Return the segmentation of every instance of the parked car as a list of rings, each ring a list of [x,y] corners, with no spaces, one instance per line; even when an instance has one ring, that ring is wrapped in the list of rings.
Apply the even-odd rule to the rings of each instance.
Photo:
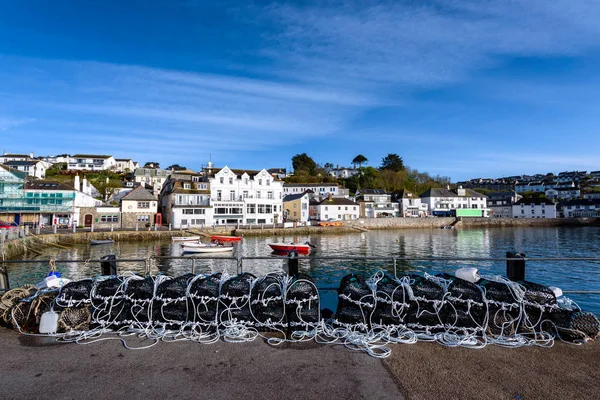
[[[10,225],[6,223],[2,222],[0,222],[0,229],[9,229],[13,227],[13,226]]]

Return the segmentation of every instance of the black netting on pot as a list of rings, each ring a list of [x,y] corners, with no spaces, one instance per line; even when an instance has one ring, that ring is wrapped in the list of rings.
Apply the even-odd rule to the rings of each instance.
[[[172,279],[167,279],[158,284],[156,288],[152,312],[153,316],[152,318],[154,322],[165,324],[166,329],[178,329],[186,323],[188,319],[188,305],[187,290],[189,281],[196,275],[190,274],[186,274]]]
[[[442,322],[455,328],[484,328],[486,323],[487,311],[482,290],[474,283],[458,278],[454,278],[448,286],[447,291],[447,299],[455,313],[441,313],[442,317]],[[448,310],[451,308],[444,306],[444,310]]]
[[[554,308],[556,308],[556,297],[553,291],[544,285],[526,281],[520,281],[519,283],[525,290],[523,302],[523,317],[518,328],[519,333],[529,334],[541,331],[540,323],[546,318],[546,314]]]
[[[484,297],[488,307],[488,328],[487,333],[494,336],[512,336],[516,333],[518,318],[523,305],[516,295],[506,283],[482,279],[476,284],[481,288],[484,293]]]
[[[338,292],[338,306],[336,316],[336,320],[343,325],[359,325],[363,328],[370,325],[370,318],[375,308],[375,300],[373,291],[362,276],[354,274],[350,274],[342,278]]]
[[[251,291],[250,302],[250,306],[257,327],[282,329],[285,325],[285,307],[283,290],[282,286],[283,276],[281,275],[269,274],[254,281]]]
[[[307,274],[300,273],[294,277],[287,288],[285,295],[285,311],[288,325],[291,329],[305,327],[307,328],[315,326],[319,321],[319,316],[320,312],[319,308],[320,304],[318,290],[314,284],[314,280]]]
[[[134,277],[130,277],[127,281],[125,291],[125,302],[124,306],[125,316],[125,322],[129,324],[138,325],[140,324],[145,325],[152,322],[151,317],[151,307],[154,294],[154,279],[151,277],[142,278]]]
[[[91,293],[94,283],[93,279],[85,279],[83,280],[69,282],[60,288],[56,301],[57,304],[64,307],[76,307],[91,303]]]
[[[247,325],[255,324],[250,311],[250,290],[255,276],[248,273],[242,273],[242,274],[231,277],[222,283],[219,298],[219,322],[227,324],[231,323]]]
[[[520,281],[519,284],[523,286],[526,290],[524,297],[524,300],[527,302],[533,303],[541,305],[556,305],[556,297],[553,291],[547,286],[531,282],[525,281]]]
[[[410,294],[407,289],[399,281],[386,274],[382,279],[377,282],[376,293],[376,302],[375,309],[371,317],[371,321],[374,326],[397,326],[404,323],[404,319],[408,311]]]
[[[118,277],[112,277],[105,279],[97,279],[94,283],[91,293],[92,307],[92,316],[90,326],[93,328],[100,327],[109,328],[115,325],[120,325],[125,318],[124,305],[124,281]]]
[[[439,313],[443,311],[446,315],[446,319],[450,319],[453,309],[444,307],[444,288],[438,283],[433,280],[417,275],[410,275],[410,286],[413,296],[409,304],[410,304],[405,320],[409,327],[418,330],[424,329],[441,325]]]
[[[16,306],[22,300],[34,295],[38,290],[32,285],[25,285],[25,286],[9,290],[0,297],[0,324],[9,327],[13,327],[12,314],[12,308]],[[25,305],[20,307],[24,309],[29,305]]]
[[[86,331],[90,329],[91,316],[90,307],[84,306],[82,307],[70,307],[65,309],[60,313],[58,321],[58,332],[81,331]]]
[[[195,278],[190,282],[188,290],[189,296],[189,310],[190,314],[188,318],[189,321],[204,326],[216,326],[217,322],[217,313],[219,301],[219,295],[221,280],[221,272],[207,276],[199,276]]]
[[[561,339],[567,341],[573,341],[591,339],[595,339],[600,334],[600,323],[597,317],[593,313],[557,308],[546,313],[547,319],[551,321],[555,326],[557,336]],[[552,327],[549,327],[545,320],[541,327],[547,331],[551,331]]]

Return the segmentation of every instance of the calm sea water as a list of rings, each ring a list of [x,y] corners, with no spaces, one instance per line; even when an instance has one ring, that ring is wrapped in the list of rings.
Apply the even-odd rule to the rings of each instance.
[[[342,277],[352,271],[367,276],[380,269],[393,270],[393,263],[389,261],[318,260],[314,257],[458,257],[505,258],[507,251],[523,252],[529,257],[570,257],[600,257],[600,227],[554,227],[550,228],[524,228],[400,230],[364,232],[340,235],[328,235],[246,238],[234,249],[234,255],[270,257],[265,260],[243,260],[243,270],[258,275],[284,270],[287,261],[272,256],[268,242],[310,242],[317,247],[311,254],[309,260],[300,260],[300,271],[312,275],[320,287],[337,287]],[[600,260],[590,261],[527,261],[526,280],[559,287],[564,290],[600,290]],[[45,248],[42,254],[29,259],[89,260],[112,254],[121,259],[146,258],[153,256],[182,256],[181,246],[167,241],[138,243],[118,243],[98,246],[78,245],[67,250],[56,248]],[[458,268],[465,266],[477,267],[481,274],[506,274],[506,261],[399,261],[397,263],[398,272],[443,272],[452,273]],[[48,264],[40,262],[35,264],[10,264],[8,268],[11,286],[38,282],[48,273]],[[236,261],[225,259],[233,255],[212,255],[215,259],[207,259],[201,255],[195,255],[204,259],[194,261],[198,273],[221,272],[226,269],[231,274],[236,273]],[[101,270],[98,263],[63,262],[55,264],[63,276],[73,279],[94,276]],[[191,271],[192,260],[186,256],[182,259],[152,260],[152,272],[175,276]],[[585,310],[600,314],[600,295],[574,295],[567,295],[574,300]],[[118,271],[144,272],[144,264],[140,262],[121,262]],[[325,306],[335,307],[335,291],[323,291],[322,295]]]

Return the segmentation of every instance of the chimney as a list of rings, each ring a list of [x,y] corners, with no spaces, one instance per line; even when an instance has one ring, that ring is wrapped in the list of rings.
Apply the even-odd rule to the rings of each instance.
[[[30,158],[33,159],[34,157],[34,153],[32,152],[30,152]]]
[[[89,186],[87,179],[87,178],[84,174],[83,181],[83,185],[82,192],[85,194],[91,195],[91,189]]]
[[[81,189],[80,178],[78,174],[76,174],[74,182],[74,187],[76,191],[81,191]]]

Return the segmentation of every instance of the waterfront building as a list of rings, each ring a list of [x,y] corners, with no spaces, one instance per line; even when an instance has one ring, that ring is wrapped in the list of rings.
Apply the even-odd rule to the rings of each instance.
[[[591,199],[576,199],[570,200],[562,204],[562,213],[565,218],[575,217],[573,218],[596,217],[600,217],[600,198],[595,198]]]
[[[109,155],[98,155],[80,154],[76,154],[69,158],[69,161],[67,165],[67,170],[80,170],[95,171],[112,170],[116,165],[116,161],[114,157]]]
[[[83,226],[87,228],[93,227],[101,229],[116,228],[121,228],[121,212],[120,207],[106,206],[99,206],[97,207],[83,207],[80,209],[80,213],[83,217]]]
[[[73,225],[73,219],[76,193],[74,188],[65,184],[58,182],[41,180],[26,182],[24,204],[20,211],[21,215],[20,224],[29,224],[31,225],[69,227]]]
[[[316,209],[311,216],[312,220],[314,214],[316,220],[327,221],[327,220],[346,221],[355,220],[360,217],[360,205],[352,200],[346,198],[329,196],[329,197],[320,201],[311,202],[311,208]]]
[[[360,216],[367,218],[395,217],[399,217],[399,209],[400,207],[398,202],[392,200],[392,195],[384,190],[382,189],[360,189],[356,191],[355,198],[356,202],[360,205]]]
[[[600,199],[600,191],[582,191],[581,194],[582,198],[585,199]]]
[[[30,161],[34,159],[34,153],[26,154],[12,154],[5,152],[4,151],[4,155],[0,155],[0,164],[4,164],[11,161]]]
[[[581,194],[579,188],[574,186],[570,186],[564,187],[558,187],[548,188],[545,192],[546,197],[552,200],[566,200],[579,198]]]
[[[427,205],[431,215],[436,216],[489,217],[489,210],[487,207],[487,198],[486,196],[471,189],[465,189],[460,186],[455,191],[448,188],[432,188],[420,195],[421,201]]]
[[[41,160],[46,162],[52,165],[60,163],[68,163],[70,158],[71,157],[67,154],[61,154],[63,155],[58,155],[56,156],[52,155],[41,157],[40,158]]]
[[[52,165],[44,161],[38,160],[14,160],[8,161],[3,164],[8,167],[20,171],[24,172],[29,176],[39,179],[44,179],[46,174],[46,170]]]
[[[159,199],[159,209],[162,215],[163,224],[169,224],[176,229],[203,227],[207,225],[212,226],[213,222],[213,210],[210,199],[211,195],[210,187],[210,183],[205,175],[191,171],[173,171],[167,178],[162,188]]]
[[[162,225],[161,213],[157,217],[158,203],[158,199],[141,184],[121,198],[121,228],[149,227],[155,224]]]
[[[514,191],[508,191],[506,192],[491,192],[487,194],[487,200],[486,204],[490,211],[489,212],[490,217],[497,218],[513,218],[512,209],[512,205],[521,199],[523,196],[519,194]]]
[[[27,176],[24,172],[15,170],[2,165],[0,165],[0,219],[5,222],[10,223],[16,222],[18,224],[20,221],[21,211],[25,204],[25,185]]]
[[[286,221],[299,222],[305,222],[309,221],[310,216],[309,212],[310,196],[306,191],[305,193],[289,195],[285,196],[282,201],[283,202],[284,218]]]
[[[557,218],[557,211],[556,206],[553,202],[546,198],[536,198],[522,198],[512,206],[513,218]]]
[[[399,208],[399,216],[404,217],[424,217],[428,215],[428,209],[427,204],[422,202],[420,197],[407,190],[400,190],[392,193],[392,201],[398,202]]]
[[[283,221],[283,190],[282,181],[268,173],[265,168],[259,171],[243,170],[234,170],[226,166],[221,169],[212,168],[210,164],[204,171],[210,184],[211,204],[214,210],[214,221],[215,225],[232,224],[250,225],[257,224],[276,224]]]

